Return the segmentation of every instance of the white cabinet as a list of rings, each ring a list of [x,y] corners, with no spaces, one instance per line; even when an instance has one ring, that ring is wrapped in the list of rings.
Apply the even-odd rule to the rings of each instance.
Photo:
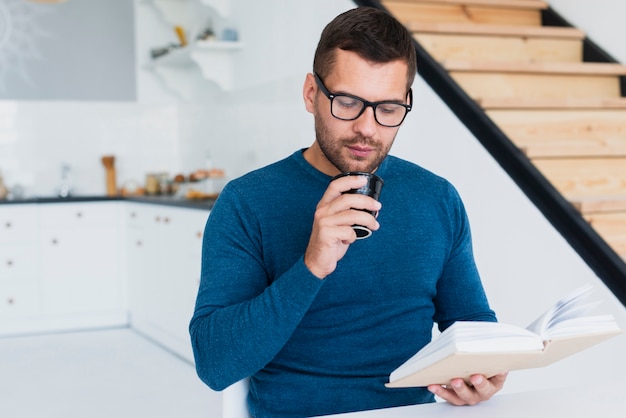
[[[101,320],[105,325],[115,325],[126,321],[124,297],[125,292],[120,261],[121,236],[120,231],[120,202],[78,202],[76,203],[60,203],[40,205],[40,239],[42,302],[42,313],[49,318],[62,315],[67,317],[66,321],[69,327],[82,321],[87,324],[91,316],[94,320],[93,325],[99,325]]]
[[[1,205],[0,210],[0,323],[5,319],[36,317],[40,312],[40,290],[38,278],[39,273],[38,256],[38,215],[36,205]]]
[[[7,335],[123,325],[128,323],[124,295],[125,291],[120,262],[120,202],[90,202],[86,203],[17,204],[0,204],[0,335]]]
[[[155,301],[155,277],[158,273],[159,262],[158,257],[159,251],[157,247],[160,245],[156,235],[157,231],[156,225],[160,222],[158,206],[135,203],[128,203],[125,208],[126,252],[126,280],[128,288],[128,303],[130,314],[130,320],[141,319],[146,320],[154,314],[158,307]]]
[[[129,305],[131,326],[162,344],[187,359],[193,360],[189,339],[188,325],[193,313],[200,275],[202,235],[209,211],[202,210],[135,203],[128,203],[126,209],[127,278],[129,289]]]
[[[40,204],[0,204],[0,336],[17,334],[115,326],[131,326],[185,358],[193,360],[187,327],[193,313],[200,275],[202,237],[209,210],[130,202],[105,201],[101,202],[71,202]]]

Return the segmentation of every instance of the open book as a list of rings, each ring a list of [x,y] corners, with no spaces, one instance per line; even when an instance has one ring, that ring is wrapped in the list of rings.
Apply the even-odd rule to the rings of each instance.
[[[489,377],[503,372],[545,366],[597,344],[622,332],[612,315],[585,316],[599,303],[587,301],[593,287],[584,286],[558,302],[526,328],[502,323],[482,322],[456,322],[404,363],[391,373],[387,387],[407,387],[426,386],[430,384],[448,384],[453,378],[464,378],[467,382],[472,374],[481,374]]]

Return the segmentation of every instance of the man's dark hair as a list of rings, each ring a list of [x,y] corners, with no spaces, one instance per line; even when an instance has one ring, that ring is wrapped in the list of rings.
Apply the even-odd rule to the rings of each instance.
[[[335,62],[335,52],[337,48],[342,50],[354,52],[367,61],[375,63],[387,63],[398,60],[405,61],[408,67],[407,82],[407,91],[412,85],[417,69],[416,56],[411,34],[403,25],[387,12],[371,7],[359,7],[345,12],[339,15],[326,26],[321,35],[314,58],[313,71],[323,79],[330,73]]]

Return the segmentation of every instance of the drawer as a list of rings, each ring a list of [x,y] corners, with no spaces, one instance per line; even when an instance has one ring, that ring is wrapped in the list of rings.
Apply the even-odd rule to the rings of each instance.
[[[60,226],[81,228],[87,226],[99,226],[106,225],[117,226],[120,221],[120,205],[116,202],[80,202],[78,203],[59,203],[40,205],[40,223],[42,228],[56,227]]]
[[[0,283],[0,319],[4,319],[32,317],[40,315],[40,289],[38,283]]]
[[[0,281],[20,281],[33,280],[38,277],[39,245],[0,245]]]
[[[133,203],[127,203],[124,214],[125,218],[126,226],[142,228],[149,227],[157,223],[164,218],[162,214],[163,211],[161,207],[157,206]]]
[[[11,205],[4,205],[0,206],[0,244],[7,243],[11,244],[25,242],[33,242],[37,239],[39,223],[36,205],[24,204]]]

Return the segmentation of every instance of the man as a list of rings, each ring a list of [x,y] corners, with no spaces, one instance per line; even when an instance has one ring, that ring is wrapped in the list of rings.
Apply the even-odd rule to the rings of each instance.
[[[412,106],[411,86],[417,69],[410,33],[390,15],[372,8],[357,8],[339,15],[323,31],[314,59],[313,73],[306,76],[303,93],[306,109],[314,115],[316,139],[310,148],[228,183],[215,205],[207,223],[203,247],[202,279],[190,328],[198,376],[213,389],[220,390],[243,378],[250,377],[248,406],[253,417],[301,417],[430,402],[436,394],[454,404],[473,404],[489,398],[502,387],[505,377],[473,376],[471,387],[458,378],[448,387],[432,385],[427,388],[388,389],[384,385],[390,372],[430,341],[434,321],[442,330],[458,320],[497,320],[489,307],[473,259],[468,221],[458,194],[447,181],[415,165],[388,155],[400,125]],[[342,194],[365,184],[364,176],[352,175],[331,181],[333,176],[348,171],[376,172],[385,182],[379,202],[359,194]],[[362,225],[374,231],[370,237],[357,242],[353,224]],[[363,210],[380,213],[378,218]]]

